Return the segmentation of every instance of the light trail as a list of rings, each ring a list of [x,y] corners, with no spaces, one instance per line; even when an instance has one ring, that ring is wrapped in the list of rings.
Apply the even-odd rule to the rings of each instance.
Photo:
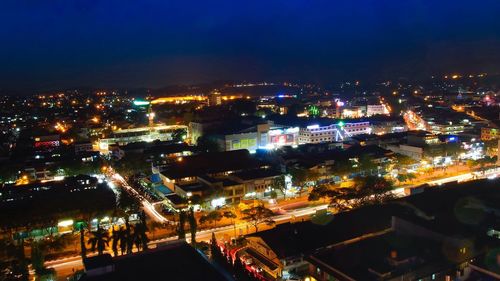
[[[253,233],[255,228],[250,224],[245,222],[232,225],[198,231],[196,237],[197,241],[210,241],[213,232],[219,237],[223,235],[234,236],[238,231],[238,235]],[[500,168],[495,168],[484,171],[484,173],[474,172],[456,176],[453,176],[429,182],[431,186],[438,187],[443,184],[455,181],[467,181],[477,179],[493,178],[499,176],[500,172]],[[324,210],[328,208],[328,204],[317,205],[317,206],[301,208],[288,211],[287,214],[273,216],[272,218],[277,224],[284,223],[313,215],[320,211]],[[81,259],[78,255],[74,257],[66,258],[44,262],[47,267],[56,269],[58,271],[69,271],[73,268],[82,268],[83,266]],[[166,242],[177,240],[177,236],[158,239],[147,243],[152,249]],[[402,188],[398,188],[392,192],[398,197],[412,196],[404,193]],[[118,173],[112,176],[119,181],[125,183],[123,186],[128,189],[132,189]],[[270,228],[264,226],[258,229],[262,231]],[[186,240],[190,241],[190,234],[186,233]],[[153,207],[148,201],[149,205],[146,203],[145,208]],[[158,214],[158,219],[165,218]],[[133,190],[139,195],[137,191]],[[418,187],[416,185],[412,187]]]
[[[112,178],[118,181],[122,187],[126,188],[128,192],[132,193],[139,198],[144,210],[149,216],[162,223],[167,223],[169,219],[167,219],[159,213],[149,201],[142,196],[142,195],[129,185],[121,175],[117,173],[112,174]]]

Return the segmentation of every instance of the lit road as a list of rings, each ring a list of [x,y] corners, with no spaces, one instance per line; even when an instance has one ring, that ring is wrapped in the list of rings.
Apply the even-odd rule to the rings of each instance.
[[[121,186],[127,190],[127,192],[128,192],[139,198],[144,210],[146,213],[148,215],[155,220],[161,223],[165,223],[169,221],[157,211],[156,210],[153,205],[138,192],[128,184],[125,180],[120,174],[116,173],[114,173],[111,178],[119,182]]]
[[[213,232],[219,240],[245,234],[253,233],[255,230],[253,226],[244,222],[233,225],[220,227],[212,229],[198,231],[196,237],[197,241],[210,241]],[[307,219],[318,211],[327,209],[328,204],[317,205],[317,206],[301,208],[290,210],[285,214],[273,216],[273,220],[278,224],[289,222],[298,221]],[[54,268],[61,280],[66,280],[62,277],[72,274],[73,270],[83,269],[82,260],[78,256],[56,260],[48,261],[44,264],[50,268]],[[495,168],[484,171],[484,173],[478,172],[473,172],[455,176],[440,179],[429,182],[430,186],[438,186],[447,183],[456,181],[461,182],[476,179],[492,178],[500,176],[500,168]],[[154,248],[159,245],[177,239],[177,237],[168,237],[149,242],[150,248]],[[116,174],[113,177],[122,183],[125,188],[134,190],[131,192],[137,192],[126,183],[120,175]],[[163,217],[155,211],[151,204],[144,204],[145,209],[152,208],[151,216],[156,217],[155,212],[158,216],[157,219],[161,221]],[[404,188],[394,189],[394,194],[398,197],[405,197]],[[262,224],[259,227],[259,231],[262,231],[273,227]],[[186,237],[189,242],[190,234],[186,232]]]
[[[472,172],[440,179],[431,181],[427,183],[432,186],[445,184],[446,183],[455,181],[459,182],[463,182],[472,180],[476,179],[493,178],[497,177],[500,172],[500,168],[494,168],[486,170],[483,172]]]
[[[237,235],[243,235],[255,232],[255,228],[251,225],[246,223],[239,223],[234,226],[233,225],[198,231],[196,238],[197,241],[210,241],[213,231],[218,239],[227,238]],[[65,280],[66,276],[71,275],[73,271],[83,269],[82,261],[80,256],[71,257],[57,260],[48,261],[44,264],[49,268],[53,268],[57,271],[58,280]],[[318,210],[323,210],[327,208],[327,204],[322,205],[293,210],[286,214],[273,217],[273,218],[277,224],[302,219],[306,219]],[[149,242],[150,248],[154,248],[164,243],[178,239],[175,237],[169,237],[167,238],[159,239]],[[272,228],[273,227],[262,224],[258,226],[260,231]],[[190,234],[186,233],[187,240],[190,241]]]

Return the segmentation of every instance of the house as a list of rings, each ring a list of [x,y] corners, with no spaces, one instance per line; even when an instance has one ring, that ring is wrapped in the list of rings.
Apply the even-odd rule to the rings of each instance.
[[[391,227],[391,218],[392,214],[402,212],[406,208],[396,205],[383,207],[377,206],[372,206],[337,215],[333,220],[326,224],[316,224],[314,220],[281,224],[272,229],[252,234],[246,237],[247,245],[252,251],[246,250],[247,254],[254,257],[253,253],[258,253],[256,260],[261,260],[264,258],[271,264],[277,265],[279,267],[275,269],[264,264],[260,267],[270,275],[287,276],[292,273],[308,272],[308,264],[305,259],[307,255],[319,249],[342,243],[349,240],[358,238],[368,233],[375,233],[386,230]]]
[[[253,194],[252,197],[257,196],[265,196],[265,192],[271,192],[270,187],[275,179],[283,174],[281,172],[270,168],[258,168],[260,169],[247,170],[231,174],[229,178],[245,186],[245,194]]]

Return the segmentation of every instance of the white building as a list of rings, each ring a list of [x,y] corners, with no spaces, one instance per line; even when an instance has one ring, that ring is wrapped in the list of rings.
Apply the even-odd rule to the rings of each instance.
[[[315,125],[311,125],[304,128],[299,128],[299,144],[328,142],[341,141],[352,136],[363,134],[370,134],[372,130],[371,131],[370,123],[368,122],[346,123],[340,122],[337,124],[333,124],[325,126]]]
[[[367,105],[366,116],[381,115],[388,115],[389,113],[389,112],[385,105],[381,104],[375,104],[373,105]]]
[[[336,140],[336,136],[338,133],[337,126],[334,124],[326,126],[314,125],[308,126],[304,128],[299,128],[299,144],[313,143],[332,142]]]
[[[371,134],[372,130],[369,122],[358,122],[354,123],[347,123],[343,124],[339,123],[339,125],[343,130],[347,136],[353,136],[363,134]]]

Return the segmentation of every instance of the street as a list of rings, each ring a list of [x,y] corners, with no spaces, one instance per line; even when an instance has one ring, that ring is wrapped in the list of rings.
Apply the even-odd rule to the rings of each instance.
[[[210,241],[213,232],[218,239],[224,239],[247,234],[254,233],[256,229],[251,225],[245,222],[234,225],[225,226],[204,230],[197,231],[196,241]],[[77,270],[84,269],[80,255],[75,257],[65,258],[57,260],[48,261],[45,263],[47,267],[56,269],[58,280],[63,280]],[[322,204],[317,206],[307,207],[302,207],[286,211],[286,214],[277,215],[272,218],[277,224],[308,219],[319,210],[325,210],[329,204]],[[500,168],[492,168],[483,173],[473,172],[448,177],[428,182],[432,186],[439,186],[443,184],[456,181],[459,182],[496,177],[500,172]],[[155,211],[151,204],[142,198],[143,205],[145,210],[151,217],[160,221],[167,220]],[[154,240],[149,242],[149,247],[154,248],[164,243],[178,239],[175,237],[169,237]],[[281,209],[298,206],[303,206],[303,202],[286,203],[278,207]],[[115,174],[114,178],[122,183],[125,188],[131,189],[135,192],[125,181],[121,176]],[[406,196],[402,189],[404,188],[394,189],[394,194],[399,197]],[[267,230],[273,227],[263,224],[259,226],[259,231]],[[186,240],[190,242],[190,234],[186,233]]]

